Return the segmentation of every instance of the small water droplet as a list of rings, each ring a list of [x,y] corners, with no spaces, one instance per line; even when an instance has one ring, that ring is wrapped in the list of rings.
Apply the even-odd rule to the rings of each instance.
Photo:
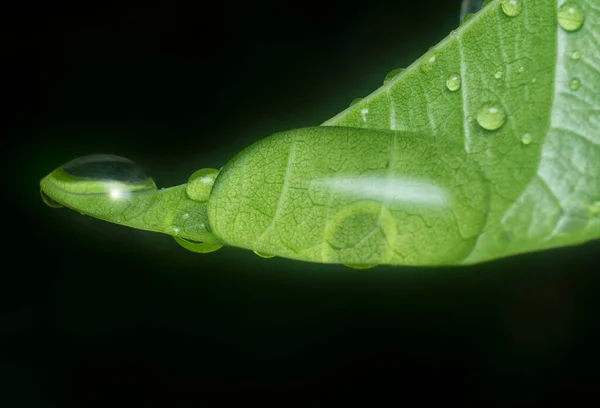
[[[363,99],[361,98],[356,98],[352,100],[349,106],[351,107],[352,106],[358,103]]]
[[[434,67],[436,60],[436,56],[434,55],[429,55],[424,58],[420,66],[421,71],[425,73],[432,71]]]
[[[558,20],[559,25],[565,30],[571,32],[576,31],[581,28],[584,22],[584,15],[582,11],[575,2],[571,1],[566,1],[563,5],[559,7],[557,14]]]
[[[501,7],[503,11],[507,16],[512,17],[516,16],[520,14],[522,10],[522,4],[521,0],[503,0],[502,3]]]
[[[446,81],[446,85],[449,90],[453,92],[458,90],[459,88],[460,90],[461,83],[461,79],[459,75],[458,74],[454,74],[450,76],[449,76],[447,80]]]
[[[183,220],[184,219],[188,219],[189,217],[189,213],[186,213],[182,215]]]
[[[405,70],[405,68],[396,68],[388,73],[385,77],[383,83],[385,84],[387,83],[399,74]]]
[[[63,206],[57,202],[55,201],[49,196],[40,188],[40,194],[42,199],[45,204],[52,208],[62,208]]]
[[[579,89],[580,87],[580,81],[578,78],[574,78],[570,80],[569,85],[569,89],[573,91],[575,91]]]
[[[187,182],[186,189],[187,196],[192,200],[201,202],[208,201],[209,195],[215,180],[219,172],[218,170],[210,168],[204,168],[197,171],[191,175]]]
[[[494,78],[499,79],[502,77],[502,72],[498,71],[494,74]]]
[[[174,226],[173,231],[176,235],[179,233],[180,229],[176,227],[175,228]]]
[[[518,72],[521,73],[525,72],[524,71],[524,67],[522,66],[518,68]]]
[[[479,125],[483,128],[487,130],[497,130],[504,124],[506,119],[506,115],[504,111],[500,106],[493,104],[487,104],[482,107],[478,110],[476,119]]]
[[[364,270],[373,268],[379,265],[375,264],[344,264],[344,266],[354,269]]]
[[[521,142],[525,145],[529,145],[532,141],[532,137],[530,133],[526,133],[521,136]]]
[[[467,122],[471,123],[472,121],[473,123],[473,118],[472,116],[468,116],[467,118]]]
[[[465,14],[461,21],[460,20],[459,26],[461,26],[474,17],[475,13],[469,13]]]
[[[536,83],[537,79],[538,78],[533,77],[535,78],[532,78],[531,82],[534,83]]]
[[[571,59],[574,60],[579,60],[581,57],[581,52],[577,51],[573,51],[571,55]]]
[[[253,251],[254,253],[260,257],[268,259],[271,258],[275,257],[275,255],[273,255],[265,253],[258,251]]]

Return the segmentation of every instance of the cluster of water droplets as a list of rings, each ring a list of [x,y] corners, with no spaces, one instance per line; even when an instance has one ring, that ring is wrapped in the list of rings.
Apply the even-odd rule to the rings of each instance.
[[[507,120],[507,113],[499,103],[489,102],[479,108],[474,117],[470,115],[466,119],[470,124],[475,119],[480,127],[488,131],[494,131],[500,129]],[[557,15],[559,26],[566,31],[571,32],[581,29],[584,22],[584,14],[578,5],[573,0],[568,0],[558,8]],[[505,16],[512,18],[521,15],[524,7],[523,0],[502,0],[499,6]],[[432,51],[422,58],[420,66],[421,73],[429,73],[434,69],[437,61],[435,51]],[[462,81],[460,74],[454,73],[447,77],[445,84],[448,91],[455,92],[461,89]],[[405,69],[399,68],[389,72],[382,83],[386,84],[396,77]],[[569,83],[569,89],[576,92],[581,86],[580,78],[572,78]],[[521,142],[525,145],[529,145],[532,141],[532,134],[524,133],[521,137]],[[582,53],[576,50],[570,56],[573,61],[579,60]],[[503,79],[504,73],[500,71],[496,71],[493,76],[497,80]],[[461,25],[470,19],[475,13],[468,13],[463,18]],[[357,98],[351,102],[351,106],[359,102],[362,98]],[[518,70],[520,74],[525,71],[525,67],[521,66]],[[483,4],[484,8],[491,0],[485,0]],[[533,78],[530,83],[535,83],[537,78]],[[458,35],[455,30],[452,35]]]

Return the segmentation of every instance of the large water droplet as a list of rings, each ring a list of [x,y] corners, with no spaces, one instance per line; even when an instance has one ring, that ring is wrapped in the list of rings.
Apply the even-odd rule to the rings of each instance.
[[[499,105],[491,104],[487,104],[482,107],[479,110],[476,117],[478,124],[483,128],[487,130],[497,130],[504,124],[506,119],[506,115],[503,109]]]
[[[385,77],[383,83],[385,84],[387,83],[399,74],[405,70],[405,68],[396,68],[388,73]]]
[[[219,172],[218,170],[210,168],[203,168],[192,174],[188,180],[186,186],[186,192],[189,198],[193,200],[203,202],[208,201],[213,184]]]
[[[141,193],[156,192],[156,186],[153,180],[136,164],[130,160],[120,156],[101,154],[80,157],[73,160],[60,167],[57,172],[52,174],[60,188],[68,192],[81,195],[102,194],[109,194],[111,198],[118,200],[131,193]]]
[[[454,74],[450,76],[449,76],[447,80],[446,81],[446,85],[449,90],[453,92],[458,90],[459,88],[460,90],[461,83],[461,79],[459,75],[458,74]]]
[[[581,57],[581,52],[577,51],[573,51],[571,55],[571,59],[574,60],[579,60]]]
[[[559,25],[565,30],[571,32],[576,31],[581,28],[584,22],[584,15],[582,11],[576,3],[572,1],[566,1],[563,5],[559,7],[557,14],[558,20]]]
[[[569,85],[569,89],[573,91],[575,91],[579,89],[580,87],[580,81],[578,78],[574,78],[570,80]]]
[[[521,142],[525,145],[529,145],[532,141],[532,137],[530,133],[526,133],[521,136]]]
[[[508,16],[512,17],[516,16],[520,14],[522,10],[522,4],[521,0],[503,0],[502,3],[501,7],[504,13]]]

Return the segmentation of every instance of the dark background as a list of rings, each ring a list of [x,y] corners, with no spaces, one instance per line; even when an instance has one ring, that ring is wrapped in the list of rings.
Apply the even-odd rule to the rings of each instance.
[[[248,144],[278,131],[319,124],[378,87],[388,71],[413,61],[457,26],[460,1],[373,2],[252,2],[242,6],[227,2],[190,6],[191,2],[69,4],[62,2],[5,7],[2,24],[3,174],[3,257],[0,290],[0,407],[105,407],[123,403],[132,406],[178,406],[177,400],[188,400],[187,406],[207,405],[213,397],[222,403],[276,402],[283,405],[333,406],[347,399],[368,403],[389,398],[394,403],[471,400],[486,406],[511,402],[543,403],[585,395],[598,367],[599,242],[521,256],[466,268],[377,268],[368,270],[259,258],[250,252],[227,247],[208,256],[186,252],[169,237],[104,223],[64,209],[54,210],[44,205],[39,196],[39,179],[58,166],[78,156],[99,152],[118,154],[140,163],[161,187],[179,184],[200,167],[219,167]]]

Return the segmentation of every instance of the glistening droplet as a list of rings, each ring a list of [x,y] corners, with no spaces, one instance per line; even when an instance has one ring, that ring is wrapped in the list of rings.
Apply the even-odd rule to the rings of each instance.
[[[583,26],[584,20],[584,15],[582,11],[577,4],[573,1],[568,1],[559,7],[557,12],[557,16],[559,25],[565,30],[571,32],[579,30]]]
[[[479,125],[483,128],[490,131],[499,129],[506,121],[506,114],[503,109],[499,105],[493,104],[486,104],[478,110],[476,118]]]
[[[461,79],[459,75],[458,74],[454,74],[450,76],[449,76],[447,80],[446,81],[446,85],[449,90],[453,92],[458,90],[459,88],[460,90],[461,83]]]
[[[503,0],[501,6],[501,7],[503,11],[507,16],[512,17],[516,16],[520,14],[522,10],[522,1],[520,0]]]

